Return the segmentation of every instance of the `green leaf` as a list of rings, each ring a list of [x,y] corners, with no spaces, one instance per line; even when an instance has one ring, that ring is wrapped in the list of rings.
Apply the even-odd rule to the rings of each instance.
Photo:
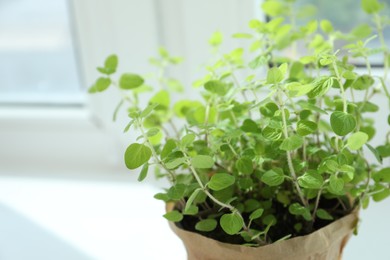
[[[332,220],[334,219],[332,215],[329,214],[326,210],[322,209],[318,209],[316,213],[316,216],[321,219],[328,220]]]
[[[257,125],[253,120],[249,119],[245,119],[242,126],[241,125],[241,130],[245,131],[243,132],[252,133],[259,133],[259,129]]]
[[[370,144],[366,143],[366,145],[369,149],[374,155],[378,162],[381,163],[383,162],[383,159],[378,150],[371,146]]]
[[[235,182],[235,177],[229,174],[225,173],[217,173],[213,175],[208,183],[208,187],[212,190],[217,191],[222,190],[234,184]]]
[[[361,111],[362,112],[375,112],[379,111],[379,106],[371,102],[367,101],[368,102],[361,102],[355,103],[359,106],[358,107]]]
[[[198,194],[202,189],[203,188],[199,188],[197,189],[191,194],[186,203],[185,210],[186,212],[192,204],[196,198]]]
[[[124,133],[128,132],[128,131],[133,124],[134,123],[134,119],[130,121],[126,126],[123,131]]]
[[[212,168],[214,165],[214,160],[211,156],[203,155],[196,155],[196,156],[192,158],[191,162],[194,167],[197,168],[203,169]]]
[[[355,118],[351,115],[344,112],[338,111],[336,111],[331,114],[330,121],[331,126],[333,130],[336,134],[340,136],[344,136],[351,132],[355,129],[356,125],[356,121]]]
[[[217,31],[218,32],[214,32],[209,40],[209,44],[215,47],[219,46],[222,43],[223,39],[223,34],[221,32]]]
[[[362,8],[365,12],[369,14],[373,14],[379,12],[384,6],[384,4],[382,3],[380,3],[376,0],[362,0],[361,3]]]
[[[317,125],[315,122],[307,120],[299,120],[297,124],[297,133],[301,136],[305,136],[315,132],[317,129]]]
[[[299,148],[303,145],[303,141],[304,142],[302,137],[297,135],[293,135],[289,137],[283,140],[283,141],[279,148],[282,150],[287,151],[291,151]]]
[[[316,80],[312,83],[314,86],[314,88],[308,93],[308,97],[311,98],[319,97],[322,96],[327,93],[332,86],[333,84],[333,78],[329,77],[323,77]]]
[[[205,232],[209,232],[214,230],[217,226],[218,223],[217,220],[213,219],[205,219],[200,221],[195,225],[195,229],[199,231]]]
[[[118,65],[118,59],[117,55],[111,55],[106,58],[104,65],[106,72],[106,74],[111,74],[115,73]]]
[[[332,32],[334,30],[332,25],[330,21],[325,19],[320,22],[320,26],[323,31],[328,34]]]
[[[142,168],[139,176],[138,179],[139,182],[143,181],[146,177],[148,172],[149,166],[149,164],[147,163],[145,163]]]
[[[249,217],[250,220],[254,220],[260,218],[262,215],[264,211],[264,209],[260,208],[256,210],[251,213]]]
[[[176,147],[176,143],[174,139],[171,139],[167,140],[162,150],[160,155],[161,157],[161,159],[165,159]]]
[[[140,117],[143,118],[147,117],[157,106],[159,104],[150,104],[152,105],[148,105],[140,114]]]
[[[368,136],[366,133],[362,132],[355,132],[357,133],[353,133],[348,139],[347,142],[347,146],[352,150],[359,150],[368,140]]]
[[[339,178],[335,175],[331,175],[330,179],[329,180],[329,186],[328,190],[332,193],[338,195],[342,194],[343,192],[344,187],[344,183],[343,179]]]
[[[181,140],[181,145],[184,147],[190,146],[194,141],[196,136],[195,134],[188,134],[184,136]]]
[[[156,135],[160,132],[160,129],[156,127],[149,129],[146,134],[148,137],[152,137]]]
[[[359,76],[352,84],[352,88],[356,90],[366,90],[372,86],[375,82],[375,81],[371,76],[367,75],[361,75],[363,76]]]
[[[126,90],[133,89],[139,87],[144,83],[144,79],[140,76],[136,74],[126,73],[120,77],[119,83],[119,87]]]
[[[242,228],[244,223],[243,222],[242,218],[236,213],[232,213],[228,214],[224,214],[221,218],[220,221],[220,225],[225,232],[230,235],[234,235],[238,233]]]
[[[184,162],[185,164],[186,159],[183,157],[179,157],[181,158],[176,158],[170,161],[165,164],[168,169],[174,169],[183,164]]]
[[[155,108],[155,110],[166,110],[169,108],[170,102],[170,97],[169,92],[165,90],[162,90],[158,92],[150,99],[149,104],[158,104]]]
[[[133,143],[126,149],[124,157],[127,168],[131,169],[135,169],[148,162],[152,155],[150,148],[142,144],[137,143]]]
[[[161,131],[158,131],[157,134],[156,134],[152,136],[148,137],[148,139],[151,145],[156,146],[161,144],[161,141],[163,137],[163,135]]]
[[[277,16],[283,14],[285,11],[286,13],[286,6],[281,2],[273,0],[269,0],[271,1],[266,1],[262,4],[262,8],[265,13],[270,16]]]
[[[169,200],[169,198],[167,194],[163,193],[158,193],[154,195],[154,198],[158,200],[163,200],[161,201],[168,202]]]
[[[186,189],[186,185],[184,184],[177,184],[173,186],[168,190],[167,195],[168,195],[170,199],[174,200],[178,200],[182,199],[185,193]]]
[[[277,186],[283,183],[284,181],[284,177],[283,170],[280,168],[275,168],[268,171],[261,177],[261,181],[270,186]]]
[[[384,168],[379,171],[374,173],[373,174],[373,178],[375,182],[383,182],[390,183],[390,168]]]
[[[182,220],[183,219],[183,215],[179,212],[176,210],[169,212],[163,215],[167,220],[174,222],[178,222]]]
[[[95,86],[96,90],[99,92],[101,92],[107,89],[111,84],[111,79],[109,78],[99,77],[101,78],[98,78],[94,86]]]
[[[372,195],[372,199],[376,202],[382,201],[383,200],[390,196],[390,191],[389,187],[384,186],[384,185],[379,184],[375,184],[375,189],[372,191],[376,193]]]
[[[275,84],[280,83],[283,79],[283,75],[280,69],[276,67],[269,69],[267,75],[267,84]]]
[[[282,130],[280,129],[275,129],[267,126],[263,129],[262,133],[264,137],[270,140],[275,141],[279,140],[282,136]]]
[[[307,208],[298,203],[294,203],[289,206],[289,211],[292,215],[296,215],[301,216],[307,221],[310,221],[312,218],[310,212],[311,211]]]
[[[184,215],[193,215],[191,216],[198,214],[199,210],[199,208],[197,206],[193,205],[190,206],[184,211],[183,212]]]
[[[204,88],[208,91],[214,94],[216,94],[220,96],[222,96],[226,95],[229,89],[228,85],[218,80],[211,80],[206,83],[205,82]]]
[[[273,117],[275,113],[275,112],[279,110],[279,107],[274,102],[270,102],[266,104],[265,105],[260,107],[260,113],[265,116],[268,117]]]
[[[322,176],[318,173],[314,171],[308,171],[303,175],[299,177],[298,178],[298,183],[301,187],[309,189],[320,189],[322,186],[324,181]]]
[[[362,39],[367,38],[371,35],[372,31],[371,26],[370,26],[367,24],[363,24],[356,26],[351,32],[351,33],[355,38]]]
[[[299,97],[305,95],[314,89],[315,85],[311,84],[302,84],[297,82],[293,82],[286,85],[286,88],[289,92],[289,97]]]
[[[251,159],[246,157],[242,157],[236,161],[236,167],[239,171],[240,172],[244,174],[251,174],[253,171],[253,163]]]
[[[342,77],[348,80],[355,80],[356,78],[356,74],[354,72],[347,70],[342,73]]]
[[[149,141],[151,145],[156,146],[161,144],[161,141],[163,137],[163,135],[161,131],[159,131],[156,135],[149,137],[148,138]]]
[[[381,157],[386,158],[386,157],[390,157],[390,144],[385,144],[387,145],[381,145],[377,147],[376,148],[376,149],[379,153]]]

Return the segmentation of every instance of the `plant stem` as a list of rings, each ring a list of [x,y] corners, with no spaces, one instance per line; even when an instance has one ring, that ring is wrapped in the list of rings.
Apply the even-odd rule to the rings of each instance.
[[[228,146],[235,156],[237,158],[240,156],[238,154],[230,143],[230,141],[226,144],[228,144]]]
[[[220,201],[211,194],[207,188],[202,182],[196,170],[191,163],[190,159],[187,154],[183,151],[182,151],[184,155],[187,160],[187,163],[193,175],[205,194],[215,203],[223,208],[227,208],[228,209],[233,213],[238,215],[242,220],[243,225],[243,229],[247,232],[252,235],[251,231],[250,230],[246,224],[244,219],[240,212],[233,206]],[[263,241],[257,237],[255,240],[260,245],[264,243],[264,241]]]
[[[369,187],[370,181],[372,176],[371,169],[369,162],[365,159],[363,160],[365,161],[367,168],[367,173],[368,175],[366,180],[364,192],[361,195],[359,200],[359,204],[361,204],[364,198],[368,192],[369,191]],[[364,158],[362,153],[360,150],[359,153],[360,154],[362,158]]]
[[[152,152],[152,154],[157,163],[163,167],[169,174],[171,178],[170,179],[171,183],[174,183],[176,179],[176,176],[174,172],[167,168],[165,164],[161,161],[157,154],[156,150],[155,150],[153,145],[150,142],[144,130],[140,121],[138,120],[137,119],[137,124],[145,141]]]
[[[304,198],[303,193],[297,181],[297,176],[293,165],[290,151],[286,151],[288,165],[291,177],[297,191],[299,197],[304,206],[307,207],[309,206],[308,203]],[[287,139],[288,137],[288,133],[286,117],[284,109],[284,104],[281,95],[281,91],[278,87],[278,99],[281,112],[282,116],[283,126],[283,130],[284,138]]]
[[[347,101],[345,92],[344,87],[341,81],[340,75],[335,61],[333,61],[333,67],[336,74],[337,80],[339,84],[341,93],[342,94],[343,104],[343,112],[346,113],[347,113]]]
[[[323,189],[323,188],[322,186],[318,192],[315,203],[315,206],[313,210],[312,216],[312,220],[314,223],[316,215],[316,214],[319,204],[321,196]]]
[[[205,128],[205,141],[208,147],[208,140],[209,130],[208,125],[210,113],[210,102],[208,102],[206,106],[205,113],[205,124],[204,122]]]

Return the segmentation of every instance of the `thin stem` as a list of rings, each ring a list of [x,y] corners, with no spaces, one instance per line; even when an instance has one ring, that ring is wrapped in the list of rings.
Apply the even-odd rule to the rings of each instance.
[[[206,106],[205,113],[205,124],[204,122],[205,128],[205,141],[208,147],[208,138],[209,130],[208,126],[210,111],[210,103],[208,102]]]
[[[152,153],[153,156],[157,163],[163,167],[169,174],[171,178],[170,179],[171,182],[174,183],[176,179],[176,176],[174,172],[167,168],[165,164],[161,161],[157,154],[156,150],[155,150],[153,145],[150,142],[144,130],[140,121],[138,119],[137,123],[143,137],[149,148],[151,149]]]
[[[235,156],[236,157],[238,158],[240,156],[238,154],[230,143],[230,141],[226,144],[228,144],[228,146]]]
[[[369,186],[370,182],[372,176],[371,169],[369,162],[363,157],[363,155],[361,151],[359,151],[360,156],[365,159],[364,160],[367,168],[368,175],[366,180],[364,192],[362,193],[360,197],[359,204],[361,204],[364,198],[367,194],[369,190]]]
[[[215,203],[223,208],[227,208],[228,209],[233,213],[238,215],[242,220],[243,225],[243,229],[247,232],[252,236],[253,235],[250,230],[246,224],[244,219],[240,212],[234,206],[222,202],[213,196],[202,182],[196,170],[191,163],[191,162],[188,156],[185,152],[183,152],[188,164],[191,171],[195,178],[205,194]],[[264,241],[263,241],[257,237],[255,238],[256,242],[260,244],[259,245],[264,243]]]
[[[313,210],[312,217],[313,221],[312,219],[313,223],[315,220],[316,214],[319,204],[321,196],[323,189],[323,187],[321,187],[317,194],[316,200],[315,202],[315,206]]]
[[[228,110],[230,111],[231,118],[232,117],[233,122],[236,128],[237,126],[238,128],[238,124],[237,119],[233,111],[232,110]]]
[[[337,80],[340,86],[340,90],[342,95],[343,103],[343,112],[346,113],[347,113],[347,101],[345,92],[343,84],[342,84],[340,75],[335,61],[333,61],[333,67],[336,74]]]
[[[297,181],[297,176],[293,165],[290,151],[286,151],[288,165],[291,177],[297,191],[299,197],[301,201],[305,207],[308,207],[308,203],[304,198],[303,193]],[[281,95],[281,91],[282,90],[278,89],[278,99],[281,112],[282,116],[283,126],[283,130],[284,138],[287,139],[288,137],[288,133],[286,117],[284,109],[284,104]]]

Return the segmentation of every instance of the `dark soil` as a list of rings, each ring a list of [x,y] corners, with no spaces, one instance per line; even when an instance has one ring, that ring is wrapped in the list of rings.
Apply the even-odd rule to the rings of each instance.
[[[352,210],[344,210],[341,204],[335,199],[328,200],[326,199],[321,199],[320,208],[326,209],[333,214],[334,220],[324,220],[317,218],[314,223],[306,221],[302,218],[291,215],[288,211],[288,208],[276,201],[273,201],[273,214],[277,219],[277,224],[270,229],[267,236],[267,242],[271,243],[291,234],[291,237],[304,236],[322,228],[336,220],[348,215]],[[194,232],[218,241],[233,244],[243,244],[248,243],[239,235],[234,235],[232,236],[225,233],[218,224],[217,228],[211,232],[202,232],[195,230],[195,225],[201,219],[197,216],[184,215],[183,221],[176,223],[178,227],[191,232]],[[264,230],[266,226],[259,222],[253,222],[251,228],[258,230]],[[302,229],[298,232],[294,229],[294,225],[298,223],[302,223]],[[247,219],[249,215],[247,214],[243,214],[243,218]],[[351,208],[350,205],[346,205],[348,209]],[[227,210],[225,213],[229,213]],[[203,218],[207,218],[207,214],[206,216]]]

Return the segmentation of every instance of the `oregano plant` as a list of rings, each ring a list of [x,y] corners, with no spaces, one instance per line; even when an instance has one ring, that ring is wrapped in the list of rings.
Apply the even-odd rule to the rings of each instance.
[[[129,145],[124,154],[125,165],[131,170],[140,169],[139,181],[144,180],[153,168],[158,178],[167,178],[172,186],[155,195],[156,199],[175,204],[174,210],[166,213],[164,218],[178,223],[183,228],[226,242],[256,246],[268,244],[276,241],[310,233],[344,216],[361,207],[366,208],[370,200],[381,201],[390,195],[390,166],[383,163],[384,159],[390,157],[390,110],[389,77],[390,53],[385,41],[384,30],[390,23],[390,18],[381,12],[384,5],[376,0],[361,0],[361,7],[372,20],[370,24],[357,25],[351,32],[340,32],[327,20],[311,20],[302,25],[296,22],[297,8],[292,0],[269,0],[262,4],[263,11],[270,17],[269,21],[251,20],[248,25],[252,33],[237,33],[232,36],[247,41],[246,48],[238,48],[222,55],[220,47],[224,41],[221,32],[214,33],[209,41],[213,52],[213,61],[205,66],[205,76],[194,83],[194,88],[201,93],[201,100],[188,98],[183,94],[184,88],[178,80],[166,76],[166,67],[181,63],[182,59],[171,55],[166,49],[160,48],[158,57],[149,60],[158,72],[154,76],[146,78],[133,72],[116,75],[119,60],[116,55],[109,56],[98,70],[102,74],[88,92],[95,93],[114,88],[121,93],[121,99],[114,110],[114,120],[121,108],[126,110],[129,120],[123,131],[139,134],[135,142]],[[376,133],[375,120],[387,121],[386,134],[378,137],[382,144],[374,146],[371,142]],[[382,75],[373,74],[370,55],[382,55]],[[386,114],[386,118],[378,115],[379,107],[372,99],[379,95],[386,97],[388,102],[381,108]],[[146,106],[142,106],[145,92],[153,93]],[[170,102],[172,93],[184,97],[175,103]],[[364,68],[356,68],[355,63],[364,64]],[[371,48],[373,42],[377,42],[378,48]],[[154,87],[149,86],[148,80],[155,83]]]

